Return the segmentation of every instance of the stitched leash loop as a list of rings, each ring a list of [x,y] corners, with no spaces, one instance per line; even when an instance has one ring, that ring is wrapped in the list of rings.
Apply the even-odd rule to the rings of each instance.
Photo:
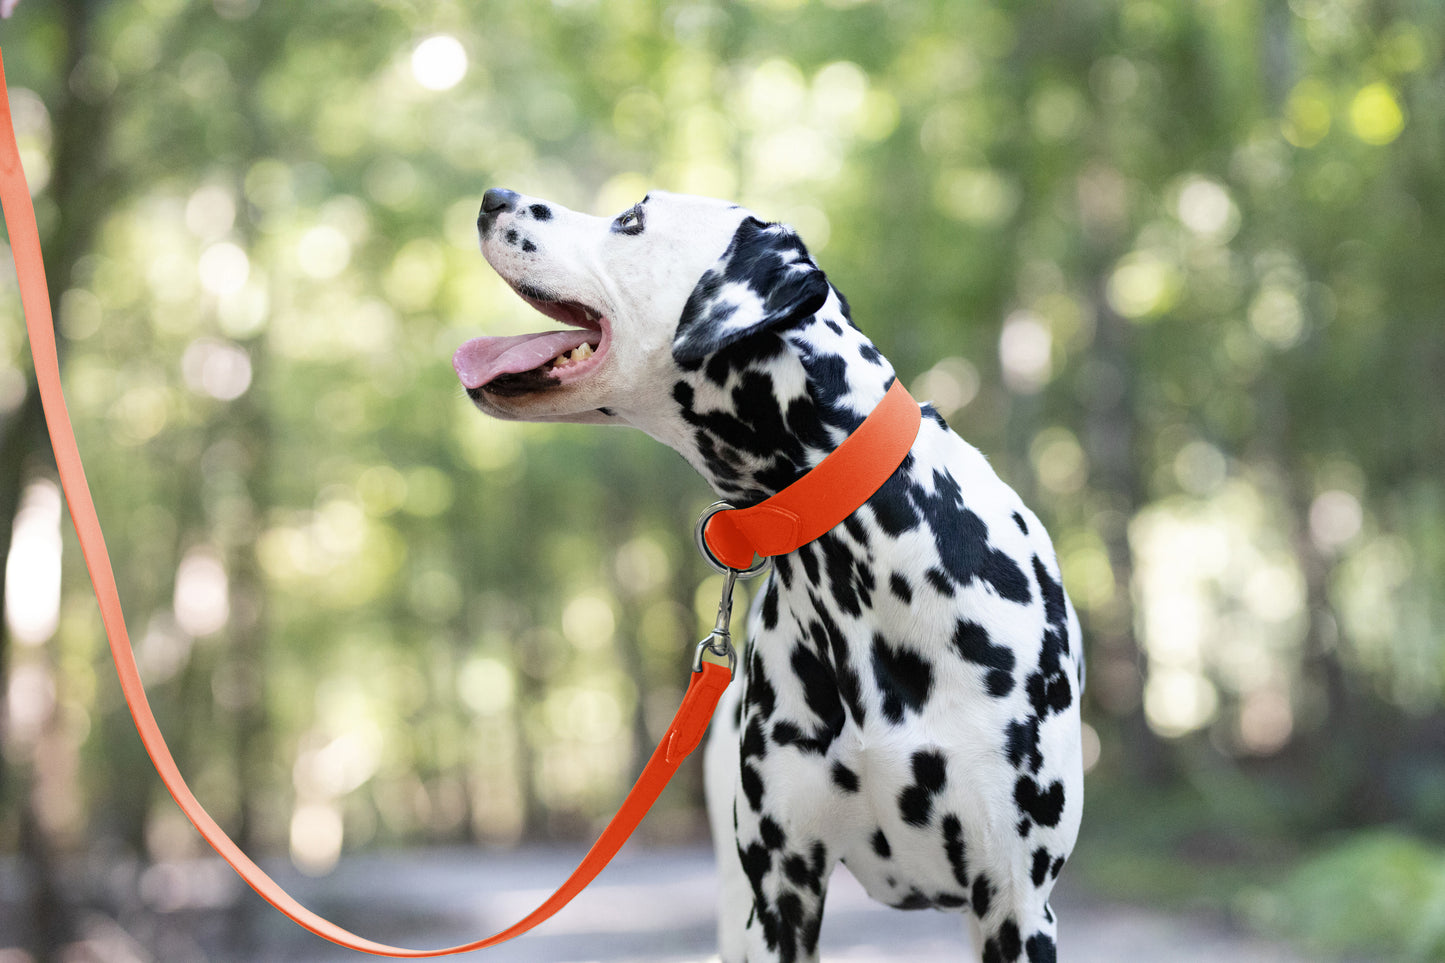
[[[572,875],[535,911],[505,931],[475,942],[443,949],[417,950],[390,946],[359,937],[305,908],[276,883],[231,840],[190,791],[173,758],[149,706],[128,637],[113,572],[62,393],[52,314],[33,208],[19,156],[0,55],[0,197],[19,282],[23,312],[44,413],[62,485],[94,589],[123,693],[142,741],[165,787],[203,837],[263,899],[307,930],[340,946],[375,955],[402,958],[431,958],[478,950],[512,939],[554,915],[596,877],[631,835],[686,756],[698,745],[721,695],[731,681],[731,669],[705,662],[694,673],[674,720],[614,817]]]

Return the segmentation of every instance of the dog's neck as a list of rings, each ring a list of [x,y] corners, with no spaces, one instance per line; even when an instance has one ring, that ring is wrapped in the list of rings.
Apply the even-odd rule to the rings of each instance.
[[[673,395],[685,427],[671,442],[723,498],[740,507],[761,501],[798,479],[836,448],[873,410],[894,378],[892,366],[852,323],[843,296],[834,290],[822,309],[802,323],[784,330],[764,332],[717,352],[686,373],[674,386]]]

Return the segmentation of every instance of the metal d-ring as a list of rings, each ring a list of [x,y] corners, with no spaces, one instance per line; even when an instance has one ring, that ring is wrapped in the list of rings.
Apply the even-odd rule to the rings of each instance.
[[[708,565],[720,574],[734,573],[736,578],[749,579],[761,574],[767,569],[770,563],[770,557],[761,557],[746,569],[735,569],[725,564],[714,555],[705,538],[706,526],[713,516],[723,511],[734,510],[734,506],[725,501],[718,501],[705,508],[695,527],[694,537],[696,546]]]

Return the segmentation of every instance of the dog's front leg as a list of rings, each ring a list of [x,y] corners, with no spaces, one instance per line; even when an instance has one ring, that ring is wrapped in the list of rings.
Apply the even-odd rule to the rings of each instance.
[[[837,859],[824,841],[786,821],[783,812],[807,812],[802,800],[780,798],[784,785],[826,786],[826,776],[820,772],[816,778],[787,779],[780,770],[767,775],[768,764],[756,756],[762,728],[754,706],[743,705],[741,717],[750,721],[751,741],[743,736],[737,695],[730,691],[715,715],[705,757],[707,802],[719,873],[718,949],[721,963],[809,963],[815,961],[827,884]],[[774,816],[759,809],[766,804],[770,790],[776,796],[771,801],[781,807]],[[778,751],[771,761],[775,767],[782,761]]]
[[[737,858],[750,890],[744,942],[746,963],[814,963],[816,959],[827,885],[837,859],[823,840],[782,823],[781,815],[777,818],[755,810],[744,792],[737,797]]]

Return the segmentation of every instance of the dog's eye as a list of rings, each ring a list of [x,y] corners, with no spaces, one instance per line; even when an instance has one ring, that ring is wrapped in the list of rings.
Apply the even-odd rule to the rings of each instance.
[[[617,217],[613,222],[612,229],[616,232],[631,235],[640,234],[644,228],[644,216],[641,206],[637,205]]]

